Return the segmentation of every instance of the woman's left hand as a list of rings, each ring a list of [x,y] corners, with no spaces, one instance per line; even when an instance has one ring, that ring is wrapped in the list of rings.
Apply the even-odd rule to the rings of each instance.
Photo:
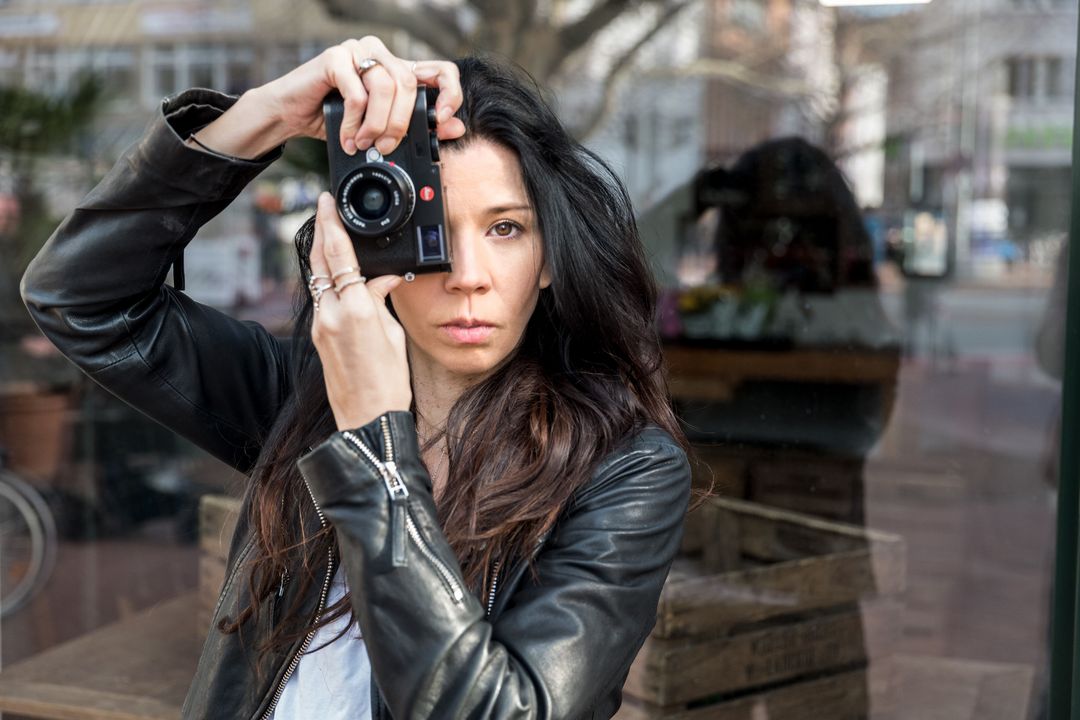
[[[412,396],[404,330],[387,309],[384,298],[404,279],[396,275],[385,275],[366,282],[356,282],[361,272],[350,238],[341,222],[331,195],[324,192],[319,199],[310,262],[316,288],[322,288],[312,322],[312,339],[322,363],[328,399],[339,430],[361,427],[385,412],[410,409]]]

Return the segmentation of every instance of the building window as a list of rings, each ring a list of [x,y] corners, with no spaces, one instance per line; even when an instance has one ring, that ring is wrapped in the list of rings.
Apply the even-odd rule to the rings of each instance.
[[[1012,57],[1007,60],[1008,74],[1008,95],[1013,98],[1029,98],[1034,97],[1035,83],[1034,58],[1026,57]]]
[[[103,84],[106,93],[111,101],[120,104],[128,103],[138,97],[138,78],[137,65],[134,51],[130,49],[111,49],[94,52],[90,60],[90,66],[94,73]]]
[[[6,50],[0,49],[0,86],[8,87],[19,85],[22,80],[22,60],[21,53],[16,50]]]
[[[1057,100],[1071,100],[1075,85],[1073,73],[1074,59],[1057,56],[1045,57],[1012,57],[1007,60],[1008,88],[1009,96],[1016,99]]]
[[[176,48],[172,46],[155,46],[151,52],[150,73],[151,85],[150,92],[152,101],[156,102],[160,98],[173,94],[180,89],[180,78],[178,77]]]
[[[222,64],[223,55],[222,48],[209,45],[192,45],[185,48],[184,57],[187,62],[188,78],[184,86],[202,88],[223,89],[217,71]]]
[[[57,53],[53,51],[33,49],[28,53],[25,80],[26,86],[48,95],[55,95],[63,93],[66,88]]]
[[[225,83],[223,89],[232,94],[240,94],[254,86],[253,72],[254,56],[250,48],[227,48],[225,62]]]
[[[1061,57],[1046,58],[1046,97],[1053,99],[1059,99],[1067,97],[1071,97],[1072,92],[1067,93],[1068,81],[1068,69],[1065,63]]]

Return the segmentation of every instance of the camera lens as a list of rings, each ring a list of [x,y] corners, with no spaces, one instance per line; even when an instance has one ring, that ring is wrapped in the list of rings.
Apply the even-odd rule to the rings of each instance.
[[[390,205],[390,196],[384,187],[369,182],[356,184],[349,197],[349,202],[355,209],[358,215],[366,220],[378,220],[384,216]]]
[[[415,193],[411,179],[401,168],[389,163],[365,163],[351,173],[339,187],[337,194],[339,213],[347,226],[356,234],[366,237],[386,236],[402,227],[412,215],[415,204]]]

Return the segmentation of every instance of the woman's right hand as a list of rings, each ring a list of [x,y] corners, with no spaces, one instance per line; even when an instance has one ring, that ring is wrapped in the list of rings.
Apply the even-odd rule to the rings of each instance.
[[[383,155],[389,154],[406,135],[413,111],[418,83],[439,88],[436,105],[437,133],[440,140],[453,140],[465,133],[464,123],[453,116],[463,99],[457,65],[446,61],[406,61],[393,55],[377,37],[367,36],[358,40],[348,40],[327,50],[281,77],[245,93],[232,109],[198,132],[199,142],[219,152],[242,157],[255,157],[291,138],[304,136],[327,140],[323,112],[323,99],[336,88],[344,98],[344,114],[340,137],[336,139],[349,155],[374,145]],[[379,63],[361,75],[356,67],[368,57]]]
[[[449,122],[463,100],[457,68],[453,63],[440,61],[409,62],[395,57],[377,37],[367,36],[358,40],[349,40],[326,50],[316,57],[262,88],[275,116],[291,136],[306,136],[326,139],[322,105],[324,97],[335,88],[343,95],[345,109],[339,141],[346,152],[351,154],[375,145],[384,155],[392,151],[406,134],[414,107],[418,82],[430,84],[434,81],[440,89],[436,109],[439,139],[453,139],[464,133],[464,126],[460,120]],[[360,62],[369,57],[379,63],[361,76],[357,69]]]

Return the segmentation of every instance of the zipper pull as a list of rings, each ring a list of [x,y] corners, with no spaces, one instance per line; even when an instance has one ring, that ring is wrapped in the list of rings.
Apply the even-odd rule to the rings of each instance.
[[[391,554],[393,567],[407,567],[406,549],[407,533],[406,498],[396,495],[391,501]]]
[[[393,567],[407,567],[406,547],[407,543],[407,504],[409,495],[408,490],[393,461],[387,461],[383,466],[384,479],[390,495],[391,507],[391,521],[390,525],[391,541],[391,558]]]

